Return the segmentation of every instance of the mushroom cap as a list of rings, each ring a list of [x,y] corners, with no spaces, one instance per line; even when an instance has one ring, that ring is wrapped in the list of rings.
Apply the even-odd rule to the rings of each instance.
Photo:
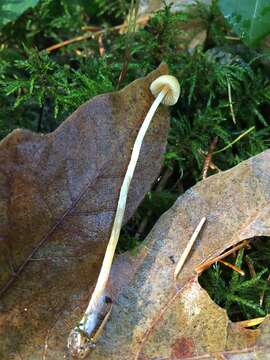
[[[176,77],[175,77],[171,75],[162,75],[152,82],[150,86],[150,89],[152,93],[156,98],[165,86],[169,89],[168,90],[167,93],[162,101],[163,104],[168,105],[172,105],[176,104],[180,95],[180,85]]]

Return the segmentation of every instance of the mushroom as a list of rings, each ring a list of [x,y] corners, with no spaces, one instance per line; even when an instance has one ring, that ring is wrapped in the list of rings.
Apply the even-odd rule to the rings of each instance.
[[[121,188],[117,208],[110,238],[107,247],[98,279],[93,293],[87,308],[82,319],[79,323],[71,332],[68,339],[68,347],[72,355],[80,359],[85,358],[91,349],[95,348],[96,341],[109,316],[112,305],[112,301],[106,294],[106,288],[122,224],[124,215],[129,187],[132,179],[137,162],[144,137],[154,115],[160,103],[167,105],[174,105],[178,100],[180,93],[180,86],[178,81],[174,76],[168,75],[164,75],[159,77],[150,84],[150,89],[155,98],[145,118],[136,138],[132,152],[130,161]]]

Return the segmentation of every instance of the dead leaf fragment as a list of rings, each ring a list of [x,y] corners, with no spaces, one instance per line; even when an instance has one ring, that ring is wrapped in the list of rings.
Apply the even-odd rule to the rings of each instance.
[[[152,81],[161,75],[167,73],[167,65],[162,65],[145,78],[137,80],[121,91],[99,96],[82,105],[57,129],[49,135],[36,134],[26,130],[15,130],[0,143],[0,285],[2,289],[0,321],[0,358],[6,359],[21,352],[22,358],[39,358],[35,351],[40,355],[45,340],[49,349],[51,334],[55,331],[62,331],[55,322],[62,321],[62,313],[70,311],[89,296],[89,290],[96,278],[109,235],[118,199],[119,190],[127,167],[135,138],[142,122],[153,100],[149,87]],[[162,106],[158,111],[145,139],[128,198],[126,220],[130,217],[159,173],[165,148],[168,129],[168,111]],[[65,325],[65,331],[69,331],[74,324]],[[66,347],[62,343],[61,352]]]
[[[217,306],[200,286],[194,269],[196,265],[218,255],[231,246],[258,233],[268,236],[270,218],[265,215],[267,211],[270,198],[270,149],[242,163],[230,170],[210,177],[196,185],[179,198],[171,209],[161,217],[136,257],[125,255],[118,258],[115,263],[115,271],[111,280],[112,290],[123,288],[116,297],[111,319],[107,324],[105,332],[97,348],[91,355],[91,360],[104,360],[109,358],[113,360],[196,359],[264,359],[260,354],[267,354],[270,341],[269,332],[269,322],[263,323],[256,331],[245,329],[229,320],[224,309]],[[201,216],[207,216],[207,224],[196,242],[176,284],[173,280],[175,265],[169,260],[172,255],[179,257],[186,245]]]

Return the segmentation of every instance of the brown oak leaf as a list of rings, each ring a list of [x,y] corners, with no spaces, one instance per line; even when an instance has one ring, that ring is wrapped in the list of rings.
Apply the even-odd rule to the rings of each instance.
[[[111,317],[106,326],[105,331],[96,348],[90,356],[90,360],[160,360],[205,359],[260,360],[269,359],[270,349],[270,318],[267,318],[257,330],[248,330],[229,320],[226,311],[214,303],[206,292],[198,283],[198,275],[194,270],[197,265],[217,256],[233,245],[256,236],[270,236],[270,149],[250,159],[227,171],[216,174],[197,184],[180,196],[176,202],[159,220],[140,249],[137,256],[126,254],[119,256],[114,264],[110,285],[114,303]],[[203,216],[207,216],[207,221],[194,246],[176,282],[174,280],[175,263],[172,258],[177,262],[194,230]]]
[[[0,284],[1,288],[0,309],[0,358],[5,360],[22,355],[26,349],[31,352],[25,358],[41,359],[49,333],[64,312],[72,311],[88,298],[91,287],[96,279],[109,235],[116,208],[120,188],[130,157],[136,135],[153,100],[149,87],[152,81],[161,75],[167,73],[167,66],[164,64],[146,77],[135,81],[120,91],[98,96],[81,106],[52,133],[45,135],[19,129],[14,131],[0,142]],[[125,219],[130,218],[160,171],[169,126],[168,111],[162,105],[156,114],[145,139],[129,194]],[[35,350],[40,351],[40,356],[34,353]],[[70,324],[70,330],[74,324]]]

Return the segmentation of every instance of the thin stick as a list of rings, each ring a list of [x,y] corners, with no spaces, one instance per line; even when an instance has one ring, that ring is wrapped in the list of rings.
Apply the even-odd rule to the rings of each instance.
[[[235,123],[233,124],[236,124],[236,120],[233,106],[231,92],[231,85],[229,80],[227,80],[228,94],[229,102],[230,110],[233,122]]]
[[[241,134],[234,140],[229,144],[223,148],[214,152],[213,153],[213,154],[217,154],[222,152],[228,149],[229,148],[237,142],[242,138],[255,129],[255,126],[254,126],[250,128]]]
[[[43,50],[50,52],[54,51],[58,49],[76,42],[82,41],[90,38],[94,38],[94,37],[99,35],[102,32],[100,31],[101,32],[89,33],[69,39],[53,45]]]
[[[237,245],[231,249],[216,257],[208,260],[203,263],[196,266],[194,270],[198,273],[200,273],[213,264],[225,258],[229,255],[233,253],[237,250],[242,248],[248,245],[248,241],[246,240],[244,240],[241,244]]]
[[[245,274],[245,272],[244,271],[233,264],[230,263],[224,260],[220,260],[219,262],[230,268],[241,275],[242,276],[246,275]]]
[[[201,230],[206,220],[206,217],[203,217],[197,226],[190,239],[176,266],[174,274],[174,279],[176,280],[182,268],[191,249]]]
[[[45,49],[46,51],[51,52],[63,47],[69,45],[73,43],[78,42],[89,39],[90,38],[94,38],[99,36],[107,32],[112,32],[117,31],[127,26],[126,24],[122,24],[108,29],[104,29],[97,31],[91,27],[88,31],[89,31],[90,29],[91,33],[87,33],[61,42],[53,45]],[[137,20],[137,24],[142,23],[144,23],[148,21],[149,17],[143,17]]]

